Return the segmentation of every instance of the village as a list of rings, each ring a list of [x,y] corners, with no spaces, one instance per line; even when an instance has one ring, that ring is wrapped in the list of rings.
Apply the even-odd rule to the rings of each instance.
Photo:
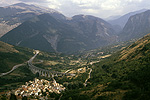
[[[34,81],[32,81],[26,82],[26,84],[19,88],[15,90],[15,94],[17,97],[17,98],[21,97],[19,98],[24,97],[33,97],[31,96],[38,97],[39,99],[41,98],[42,100],[42,98],[50,95],[50,93],[55,93],[59,94],[66,89],[65,88],[63,85],[62,85],[58,83],[54,80],[55,81],[50,81],[43,79],[40,80],[40,79],[35,78]]]

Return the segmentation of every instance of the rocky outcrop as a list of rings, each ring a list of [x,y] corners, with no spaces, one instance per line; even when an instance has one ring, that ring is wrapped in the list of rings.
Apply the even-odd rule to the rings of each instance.
[[[42,36],[50,43],[52,47],[55,51],[56,53],[57,51],[57,44],[59,40],[59,35],[54,35],[54,36],[47,34]]]

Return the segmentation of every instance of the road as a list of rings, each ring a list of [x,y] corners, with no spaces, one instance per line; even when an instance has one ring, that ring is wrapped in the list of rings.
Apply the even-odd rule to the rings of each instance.
[[[8,74],[15,70],[17,68],[21,66],[26,65],[26,63],[27,63],[30,68],[28,69],[32,68],[36,68],[40,70],[45,70],[47,69],[42,69],[37,67],[32,64],[32,62],[39,53],[39,51],[37,50],[34,51],[37,53],[26,62],[25,63],[16,65],[9,71],[5,73],[1,73],[0,76],[0,77]],[[65,73],[59,72],[52,72],[56,74],[70,75],[70,73],[67,73],[72,69],[67,70]],[[55,77],[52,77],[54,81],[57,81],[53,78]],[[44,61],[39,61],[41,62],[37,62],[40,63]],[[54,75],[53,74],[53,76],[54,76]]]
[[[27,61],[28,65],[31,65],[32,67],[32,62],[34,58],[38,55],[39,51],[37,50],[35,50],[36,53],[31,59]]]
[[[54,76],[54,74],[63,75],[70,75],[72,74],[68,73],[71,69],[67,70],[64,74],[64,72],[54,72],[53,70],[53,72],[49,70],[40,68],[33,65],[32,62],[37,55],[38,55],[39,51],[37,50],[35,50],[36,54],[29,60],[28,59],[27,63],[29,67],[29,69],[33,69],[32,68],[36,69],[47,72],[49,71],[52,75],[53,80],[55,81]]]
[[[54,84],[55,83],[57,83],[55,79],[54,80],[54,75],[52,74],[51,73]]]
[[[82,84],[86,87],[87,83],[87,82],[90,78],[92,70],[93,69],[89,68],[90,70],[91,71],[87,74],[89,74],[87,80],[86,78],[85,83]]]
[[[73,69],[68,69],[70,70],[65,71],[65,74],[72,70]]]
[[[13,67],[10,71],[3,73],[0,74],[0,78],[1,77],[8,74],[12,72],[16,69],[21,66],[26,65],[26,63],[21,63],[23,64],[19,64],[14,66]],[[29,61],[26,62],[32,62],[32,60],[36,57],[39,52],[40,51],[36,50],[35,49],[36,53]]]
[[[23,64],[19,64],[14,66],[11,70],[5,73],[1,73],[0,77],[1,77],[10,73],[19,67],[25,65],[24,62]]]

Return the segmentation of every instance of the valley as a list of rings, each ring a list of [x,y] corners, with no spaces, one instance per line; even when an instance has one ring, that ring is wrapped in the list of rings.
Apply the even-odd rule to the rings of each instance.
[[[2,91],[9,91],[6,89],[15,89],[16,86],[19,87],[23,84],[31,79],[32,80],[36,77],[38,77],[40,79],[49,79],[47,80],[52,81],[56,80],[59,83],[65,85],[66,87],[67,88],[72,88],[73,85],[78,84],[80,84],[80,87],[83,87],[88,85],[89,84],[88,82],[91,77],[92,69],[89,67],[93,64],[99,62],[99,59],[103,57],[104,58],[104,53],[105,53],[107,58],[107,54],[108,56],[107,50],[102,53],[98,53],[101,51],[96,51],[91,54],[86,53],[87,58],[85,58],[85,54],[74,56],[76,55],[65,55],[52,53],[48,53],[36,50],[35,51],[33,50],[31,54],[33,56],[29,58],[31,60],[26,60],[25,63],[16,65],[9,71],[7,72],[1,73],[1,75],[0,79],[4,81],[4,83],[1,83],[1,87]],[[98,59],[93,60],[89,60],[96,56],[97,54]],[[25,78],[27,78],[27,79],[24,80],[24,82],[20,79],[23,74],[24,79]],[[28,74],[27,76],[26,72],[29,73],[34,73],[32,74]],[[36,67],[38,71],[35,70],[34,67]],[[71,87],[69,85],[69,84],[72,85]],[[32,69],[33,66],[34,71]],[[9,87],[11,84],[11,88]],[[5,81],[6,79],[7,81],[7,82]],[[29,78],[26,77],[31,77]],[[49,72],[49,76],[48,74]],[[17,78],[17,82],[16,80]]]
[[[53,9],[36,5],[22,3],[18,3],[0,8],[0,100],[150,100],[150,80],[149,76],[150,66],[149,64],[150,60],[150,10],[144,9],[139,10],[115,17],[111,17],[107,20],[91,15],[78,14],[71,17],[68,17]]]
[[[91,82],[92,74],[93,73],[92,69],[94,70],[95,68],[93,69],[93,65],[99,62],[104,59],[108,59],[114,52],[118,51],[126,45],[128,45],[132,43],[132,42],[128,43],[125,43],[113,45],[95,50],[90,51],[83,53],[79,55],[65,55],[56,53],[52,53],[44,52],[36,50],[35,51],[33,50],[31,54],[32,55],[34,55],[28,59],[31,59],[29,60],[24,61],[26,62],[24,66],[21,66],[16,69],[11,73],[10,73],[7,75],[0,77],[1,80],[6,80],[11,82],[9,82],[1,83],[2,86],[1,89],[8,91],[7,89],[16,89],[15,86],[19,87],[23,84],[24,84],[30,80],[34,80],[35,76],[36,77],[39,79],[46,79],[49,81],[56,81],[60,84],[61,84],[65,87],[67,91],[79,89],[79,90],[86,87],[91,87],[91,84],[93,84],[93,82]],[[27,79],[23,82],[20,78],[19,80],[20,75],[23,76],[21,75],[27,75],[27,77],[26,76]],[[60,96],[61,96],[61,94],[59,95],[54,94],[56,98]],[[67,96],[63,94],[62,99],[66,97]],[[15,81],[15,82],[12,80],[16,80],[16,78],[18,78],[18,82]],[[26,71],[27,72],[28,73],[33,73],[29,75],[26,74]],[[10,84],[11,86],[13,87],[9,88]],[[35,69],[34,67],[36,67],[36,71]],[[18,74],[18,70],[20,70],[19,72]],[[11,85],[12,83],[15,85]],[[28,77],[30,77],[31,78],[27,78]],[[12,81],[10,81],[11,78]],[[33,68],[34,70],[31,69]],[[21,84],[20,82],[21,80]]]

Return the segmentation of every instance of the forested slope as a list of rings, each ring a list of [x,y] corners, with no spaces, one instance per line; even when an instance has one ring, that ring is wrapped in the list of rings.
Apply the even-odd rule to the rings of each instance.
[[[149,78],[150,72],[150,64],[149,66],[150,58],[150,34],[149,34],[137,41],[131,45],[114,54],[110,57],[102,60],[98,63],[94,64],[91,68],[93,69],[91,76],[91,79],[90,79],[86,88],[75,90],[70,90],[70,91],[66,93],[68,94],[63,96],[63,99],[70,98],[72,98],[72,100],[76,100],[73,98],[85,99],[90,98],[94,100],[146,100],[150,99],[150,76]]]

